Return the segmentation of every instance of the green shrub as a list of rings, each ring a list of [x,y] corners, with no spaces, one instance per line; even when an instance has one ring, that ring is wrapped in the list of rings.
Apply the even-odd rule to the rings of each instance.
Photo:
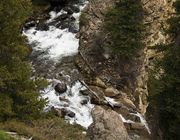
[[[87,25],[88,21],[86,13],[84,13],[82,12],[80,16],[80,26],[84,26]]]
[[[9,121],[4,123],[0,123],[0,129],[2,129],[8,131],[16,132],[20,135],[26,136],[29,137],[33,137],[33,140],[87,140],[86,135],[85,136],[82,132],[84,131],[83,128],[77,125],[73,125],[69,124],[66,122],[61,118],[55,118],[51,119],[41,119],[32,121],[28,121],[27,123],[25,123],[17,121]]]
[[[4,131],[0,131],[0,140],[18,140],[7,135]]]

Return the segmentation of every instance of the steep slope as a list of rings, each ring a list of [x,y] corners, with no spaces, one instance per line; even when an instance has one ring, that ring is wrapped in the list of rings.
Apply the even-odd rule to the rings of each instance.
[[[81,17],[80,40],[80,44],[79,55],[76,60],[76,64],[84,75],[86,80],[89,84],[90,88],[98,94],[99,98],[105,97],[112,97],[117,104],[110,107],[114,110],[120,114],[125,118],[124,123],[127,129],[130,136],[134,138],[136,134],[140,135],[140,139],[149,139],[147,131],[149,131],[148,127],[144,121],[141,121],[136,113],[138,112],[145,116],[147,106],[148,106],[147,98],[148,96],[148,90],[147,85],[149,68],[150,70],[153,66],[152,62],[155,56],[160,54],[156,54],[151,48],[156,45],[160,43],[164,43],[168,40],[168,36],[165,35],[161,29],[166,26],[165,21],[170,16],[173,11],[172,6],[173,1],[159,0],[142,0],[142,6],[144,11],[143,16],[143,23],[145,27],[143,44],[144,44],[143,49],[138,52],[131,61],[122,59],[118,59],[113,53],[111,49],[107,47],[111,42],[108,32],[104,29],[104,25],[106,13],[116,5],[113,1],[105,0],[97,0],[99,1],[90,0],[89,3]],[[94,103],[104,107],[105,108],[109,108],[101,100],[97,99]],[[132,127],[132,123],[128,121],[132,121],[138,125]],[[139,126],[142,122],[144,122],[144,128]]]

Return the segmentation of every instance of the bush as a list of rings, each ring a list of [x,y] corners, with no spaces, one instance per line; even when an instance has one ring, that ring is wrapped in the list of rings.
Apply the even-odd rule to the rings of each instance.
[[[0,140],[18,140],[7,135],[4,131],[0,131]]]
[[[86,18],[87,15],[86,14],[82,12],[80,16],[80,26],[84,26],[87,25],[88,21],[87,16]]]
[[[54,118],[52,119],[41,119],[33,121],[29,121],[26,123],[21,122],[17,121],[10,121],[3,123],[0,124],[0,129],[2,129],[8,131],[16,132],[20,135],[26,136],[29,137],[33,137],[33,140],[85,140],[87,139],[85,135],[81,132],[85,131],[79,126],[77,125],[71,125],[67,123],[61,118]]]

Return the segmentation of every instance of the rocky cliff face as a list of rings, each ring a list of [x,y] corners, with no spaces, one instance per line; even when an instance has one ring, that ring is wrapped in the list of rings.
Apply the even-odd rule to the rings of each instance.
[[[97,93],[100,98],[105,97],[109,97],[113,99],[117,104],[110,104],[111,108],[120,114],[125,118],[124,124],[129,134],[132,139],[150,139],[147,128],[141,119],[135,115],[138,112],[145,116],[147,106],[148,106],[147,98],[148,94],[147,84],[148,78],[148,73],[149,69],[153,67],[152,60],[158,55],[150,48],[160,43],[165,43],[168,39],[161,30],[162,26],[166,26],[165,21],[171,14],[173,12],[172,7],[172,1],[164,0],[142,0],[144,11],[144,23],[146,30],[144,33],[145,35],[144,44],[145,44],[144,48],[131,62],[126,60],[119,60],[115,57],[113,55],[110,49],[105,47],[111,42],[108,38],[108,34],[103,28],[104,17],[107,11],[112,8],[116,4],[111,0],[89,0],[89,4],[84,11],[82,19],[85,22],[81,26],[79,37],[80,37],[80,52],[78,57],[76,63],[79,68],[84,75],[91,88]],[[94,102],[97,103],[105,108],[110,108],[104,102],[100,101]]]

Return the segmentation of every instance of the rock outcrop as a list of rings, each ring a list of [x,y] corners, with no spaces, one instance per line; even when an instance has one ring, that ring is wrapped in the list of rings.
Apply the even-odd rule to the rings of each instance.
[[[89,0],[89,4],[85,9],[83,13],[83,21],[87,21],[80,26],[80,36],[79,34],[80,42],[79,57],[77,58],[76,63],[78,67],[86,79],[86,82],[91,85],[95,83],[97,76],[102,82],[104,86],[97,86],[95,92],[102,92],[101,96],[105,96],[113,98],[118,102],[118,105],[114,106],[114,110],[125,117],[125,119],[131,119],[136,122],[129,128],[140,128],[132,132],[132,130],[128,131],[129,135],[130,134],[141,136],[136,139],[149,139],[149,134],[143,132],[147,132],[144,127],[141,123],[139,124],[137,119],[132,117],[132,112],[140,112],[144,117],[148,104],[147,100],[148,94],[148,88],[147,86],[149,71],[153,65],[153,60],[157,55],[155,51],[151,48],[156,45],[160,43],[165,43],[168,41],[168,37],[161,31],[162,25],[166,26],[165,22],[172,12],[172,1],[164,0],[141,0],[143,5],[144,13],[144,18],[143,22],[145,26],[144,37],[145,35],[144,41],[143,39],[144,48],[134,57],[132,61],[124,60],[120,60],[114,57],[114,56],[109,48],[103,47],[108,45],[110,42],[107,32],[103,28],[103,24],[105,17],[106,12],[110,9],[115,5],[114,1],[110,0]],[[97,100],[95,103],[99,103]]]
[[[120,118],[119,114],[114,111],[110,110],[104,110],[102,107],[96,106],[92,112],[94,122],[93,123],[89,128],[88,131],[88,135],[89,135],[91,140],[129,140],[128,134],[124,125],[121,118]]]

